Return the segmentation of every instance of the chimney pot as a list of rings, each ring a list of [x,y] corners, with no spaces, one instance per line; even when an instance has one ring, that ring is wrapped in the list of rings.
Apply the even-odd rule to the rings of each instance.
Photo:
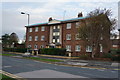
[[[78,17],[83,17],[82,11],[81,13],[78,13]]]
[[[49,20],[50,22],[52,19],[52,17],[50,17]]]

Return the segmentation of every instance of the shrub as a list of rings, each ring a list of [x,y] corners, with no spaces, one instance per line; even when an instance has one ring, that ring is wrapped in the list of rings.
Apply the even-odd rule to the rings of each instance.
[[[66,52],[66,49],[62,48],[44,48],[39,50],[40,51],[40,55],[41,54],[54,55],[59,55],[64,56]]]
[[[86,59],[84,60],[90,59],[90,54],[81,54],[79,58],[82,59]]]
[[[113,48],[110,52],[110,53],[105,54],[101,57],[105,58],[109,58],[113,61],[120,61],[120,50],[114,49]]]
[[[12,52],[18,52],[23,53],[27,52],[27,48],[3,48],[3,51]]]

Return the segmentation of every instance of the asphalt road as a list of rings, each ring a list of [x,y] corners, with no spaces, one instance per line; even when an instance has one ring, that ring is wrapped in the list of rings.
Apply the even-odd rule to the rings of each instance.
[[[101,69],[84,68],[73,67],[63,66],[52,64],[45,63],[37,61],[24,59],[15,58],[11,57],[3,56],[2,59],[2,70],[16,75],[24,78],[110,78],[108,79],[113,78],[118,78],[118,72],[117,70]]]

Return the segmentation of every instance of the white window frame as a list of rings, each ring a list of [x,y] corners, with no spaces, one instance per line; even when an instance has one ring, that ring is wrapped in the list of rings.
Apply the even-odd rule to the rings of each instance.
[[[66,34],[66,40],[71,40],[71,34]]]
[[[35,32],[38,32],[39,30],[39,28],[37,27],[35,27]]]
[[[66,51],[71,51],[71,45],[66,45]]]
[[[92,46],[86,46],[86,52],[92,52]]]
[[[41,29],[41,31],[45,31],[45,26],[42,26]]]
[[[76,45],[75,47],[75,51],[80,52],[81,50],[81,46],[80,45]]]
[[[75,37],[76,40],[80,40],[80,39],[79,36],[78,38],[79,34],[76,34]]]
[[[34,49],[38,49],[38,45],[36,43],[34,46]]]
[[[100,52],[103,52],[103,47],[100,43]]]
[[[35,41],[38,41],[38,36],[35,36]]]
[[[67,23],[66,28],[67,29],[71,29],[71,23]]]
[[[76,28],[79,28],[80,22],[76,22],[75,24]]]
[[[29,28],[29,32],[32,32],[32,28]]]
[[[31,48],[33,46],[29,45],[28,44],[28,48]]]
[[[45,40],[45,36],[43,34],[41,37],[41,41],[44,41]]]
[[[40,45],[40,48],[44,48],[45,46],[44,45]]]
[[[32,36],[29,36],[29,39],[27,40],[32,41]]]
[[[53,36],[59,36],[60,34],[60,32],[53,32]]]

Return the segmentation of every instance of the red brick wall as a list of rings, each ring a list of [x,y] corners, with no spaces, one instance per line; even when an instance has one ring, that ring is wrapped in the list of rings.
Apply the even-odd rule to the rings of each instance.
[[[44,26],[45,27],[45,31],[41,31],[41,28],[42,26],[38,26],[38,30],[39,28],[38,32],[35,32],[35,27],[32,27],[32,32],[28,32],[28,27],[26,31],[27,32],[26,35],[26,47],[29,45],[33,46],[32,47],[33,50],[34,48],[35,43],[37,46],[38,44],[38,50],[40,47],[40,45],[42,45],[46,46],[48,44],[49,40],[49,27],[48,26]],[[41,41],[41,36],[44,35],[45,36],[45,40],[43,41]],[[28,41],[29,36],[32,36],[32,41]],[[35,41],[35,36],[38,36],[38,41]],[[36,27],[37,27],[37,26],[36,25]]]

